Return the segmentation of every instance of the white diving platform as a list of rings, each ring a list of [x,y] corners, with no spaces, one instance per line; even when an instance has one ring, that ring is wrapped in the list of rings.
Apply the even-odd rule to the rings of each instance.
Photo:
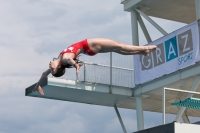
[[[45,93],[44,97],[37,92],[38,91],[32,92],[35,85],[34,84],[26,89],[26,96],[36,97],[43,98],[58,100],[68,101],[75,102],[113,107],[115,105],[120,108],[136,109],[136,104],[135,95],[142,95],[143,103],[143,111],[158,112],[162,113],[162,91],[163,87],[180,89],[189,91],[192,87],[197,77],[200,73],[200,63],[196,64],[170,74],[143,84],[137,86],[133,88],[122,87],[116,86],[112,86],[112,93],[110,93],[110,89],[109,85],[103,84],[83,82],[77,82],[74,80],[69,80],[51,77],[47,77],[41,85]],[[168,109],[171,105],[170,99],[167,105],[166,103],[166,113],[173,114],[177,114],[178,107],[176,111]],[[200,111],[197,110],[196,112],[188,112],[188,116],[200,116]],[[200,87],[199,85],[196,91],[200,93]]]
[[[133,93],[132,88],[120,87],[116,86],[112,86],[112,94],[110,93],[110,89],[109,85],[93,83],[81,82],[77,82],[74,80],[69,80],[50,77],[47,77],[41,86],[43,89],[45,94],[44,96],[40,95],[37,91],[33,92],[32,91],[35,85],[35,84],[31,86],[26,89],[26,96],[38,97],[43,98],[58,100],[68,101],[75,102],[90,104],[100,105],[105,106],[110,106],[114,107],[115,104],[119,107],[124,108],[133,108]]]

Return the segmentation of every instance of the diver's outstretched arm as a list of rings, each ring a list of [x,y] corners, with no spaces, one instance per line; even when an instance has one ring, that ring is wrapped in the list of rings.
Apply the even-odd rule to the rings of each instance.
[[[76,63],[72,58],[68,57],[67,58],[63,58],[62,61],[67,64],[69,64],[76,68],[76,74],[78,74],[80,67],[84,64],[80,63]]]
[[[44,95],[44,93],[40,85],[44,80],[51,72],[50,68],[49,70],[48,68],[47,70],[43,72],[41,77],[35,87],[32,91],[32,92],[36,90],[39,90],[37,91],[41,94],[39,95]]]

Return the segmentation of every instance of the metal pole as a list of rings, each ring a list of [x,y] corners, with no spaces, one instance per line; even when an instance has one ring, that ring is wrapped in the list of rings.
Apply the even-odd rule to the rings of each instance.
[[[195,82],[192,87],[191,91],[196,91],[197,88],[200,82],[200,76],[199,74]],[[188,98],[189,98],[193,96],[194,95],[190,93],[188,96]]]
[[[163,88],[162,97],[162,104],[163,118],[163,126],[165,123],[165,87]]]
[[[110,67],[110,65],[105,65],[92,63],[86,62],[83,63],[85,64],[97,66],[108,67]],[[121,69],[122,70],[133,71],[133,69],[125,68],[120,67],[112,66],[112,68]]]
[[[137,18],[138,16],[138,21],[144,34],[146,39],[148,43],[152,42],[151,38],[149,34],[143,21],[139,13],[138,15]]]
[[[110,67],[110,65],[97,64],[93,63],[84,62],[84,64],[92,65],[106,67]],[[114,68],[124,70],[133,71],[134,69],[123,68],[121,67],[112,66],[112,68]]]
[[[182,118],[185,124],[186,123],[190,123],[188,116],[184,113],[183,112]]]
[[[86,80],[86,66],[84,62],[84,83]]]
[[[197,20],[200,19],[200,0],[195,0],[196,12],[196,18]]]
[[[118,110],[116,105],[114,105],[115,110],[121,125],[124,132],[124,133],[128,133],[127,132],[124,125]]]
[[[112,52],[110,52],[110,80],[109,93],[112,93]]]
[[[169,90],[181,92],[185,92],[191,94],[189,93],[193,94],[197,94],[200,95],[200,92],[189,91],[183,90],[178,89],[168,88],[165,87],[165,91],[166,89]]]
[[[164,35],[165,35],[169,34],[163,29],[149,17],[144,13],[140,10],[138,9],[134,9],[140,14],[149,22],[158,30]]]
[[[191,91],[196,91],[197,88],[200,82],[200,74],[194,83],[192,87]],[[175,121],[179,121],[186,108],[187,107],[180,107],[182,108],[178,111],[180,112],[178,113],[176,118]],[[193,94],[188,94],[188,98],[192,97]]]

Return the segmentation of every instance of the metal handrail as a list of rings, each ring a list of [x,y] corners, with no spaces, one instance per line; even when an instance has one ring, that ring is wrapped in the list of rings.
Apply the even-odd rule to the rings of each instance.
[[[86,70],[87,65],[97,66],[104,67],[117,69],[124,70],[131,72],[135,71],[134,70],[134,69],[125,68],[113,66],[100,64],[85,62],[83,62],[83,68],[84,66],[83,71],[83,75],[84,73],[83,80],[82,81],[86,82],[86,78],[87,74],[86,75],[87,68]],[[109,83],[110,89],[110,93],[112,93],[112,85],[113,85],[112,81],[110,81],[110,85]],[[76,79],[76,81],[79,82],[79,78],[77,74]],[[112,78],[111,74],[112,76],[112,69],[110,71],[110,75]],[[114,79],[110,78],[110,80],[112,80]]]
[[[98,66],[107,67],[111,67],[108,65],[98,64],[94,63],[84,62],[84,64],[94,65]],[[134,69],[123,68],[121,67],[112,66],[112,68],[121,69],[123,70],[134,71]]]

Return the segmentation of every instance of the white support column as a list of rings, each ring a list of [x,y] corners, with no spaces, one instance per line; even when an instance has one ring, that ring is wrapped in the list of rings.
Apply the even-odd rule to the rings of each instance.
[[[137,16],[137,12],[134,10],[132,10],[131,13],[131,19],[132,33],[132,39],[133,45],[135,45],[139,46],[139,42],[138,29]]]
[[[195,92],[200,82],[200,74],[194,83],[192,87],[191,91],[194,91]],[[175,120],[175,121],[179,121],[186,108],[187,107],[181,107],[181,109],[180,109],[178,114]],[[190,93],[188,96],[188,98],[192,97],[193,94]]]
[[[162,104],[163,118],[163,126],[165,123],[165,88],[164,86],[162,93]]]
[[[146,39],[148,43],[152,42],[151,38],[149,34],[143,21],[140,15],[140,14],[137,13],[138,21],[144,34]]]
[[[197,20],[200,19],[200,0],[195,0],[196,12],[196,18]]]
[[[183,113],[182,118],[185,124],[186,123],[190,123],[189,119],[185,113]]]
[[[164,35],[165,35],[169,34],[163,29],[149,17],[144,13],[140,10],[138,9],[134,9],[140,14],[149,22],[158,30]]]
[[[137,124],[138,130],[140,130],[144,129],[144,121],[143,112],[142,103],[142,99],[140,95],[139,95],[137,96],[136,97],[136,108],[137,120]],[[133,45],[138,45],[139,47],[139,42],[138,29],[137,16],[137,12],[134,10],[132,10],[131,13],[131,17],[132,33],[132,37]]]
[[[124,133],[128,133],[127,132],[124,125],[118,110],[116,105],[114,105],[115,110],[121,125],[124,132]]]
[[[142,98],[143,97],[139,96],[134,97],[136,98],[136,107],[137,121],[137,127],[138,131],[141,130],[145,129],[144,128],[144,122],[143,109],[142,102]]]

